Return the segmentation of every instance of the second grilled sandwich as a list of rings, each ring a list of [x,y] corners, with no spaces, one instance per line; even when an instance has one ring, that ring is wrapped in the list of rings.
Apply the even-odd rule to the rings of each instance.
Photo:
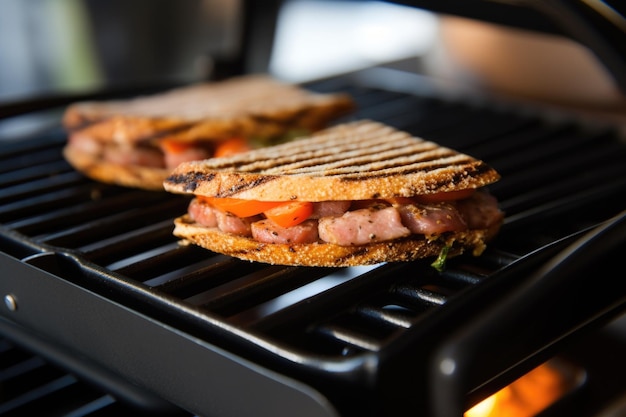
[[[355,104],[347,94],[327,94],[315,93],[297,85],[280,82],[264,75],[248,75],[217,82],[196,84],[153,95],[114,101],[79,102],[67,107],[63,121],[70,138],[64,152],[66,159],[78,170],[98,181],[145,189],[162,190],[162,184],[169,171],[182,162],[232,154],[272,144],[316,131],[327,126],[331,121],[351,112]]]

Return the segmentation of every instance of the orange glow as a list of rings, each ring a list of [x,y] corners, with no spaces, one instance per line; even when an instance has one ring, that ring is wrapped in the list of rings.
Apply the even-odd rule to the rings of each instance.
[[[498,416],[517,417],[533,417],[553,403],[564,394],[569,384],[565,379],[564,375],[548,363],[544,363],[488,398],[477,404],[465,413],[464,417],[494,417]]]

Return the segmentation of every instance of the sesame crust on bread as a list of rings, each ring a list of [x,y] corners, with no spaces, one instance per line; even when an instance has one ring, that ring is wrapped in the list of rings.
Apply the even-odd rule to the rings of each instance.
[[[431,240],[419,235],[415,235],[391,241],[355,246],[342,246],[328,243],[296,244],[272,244],[262,243],[249,238],[222,232],[218,229],[206,227],[193,222],[187,214],[175,219],[174,235],[182,239],[181,244],[194,244],[214,252],[224,254],[246,260],[272,264],[293,266],[344,267],[376,264],[386,262],[403,262],[437,256],[445,246],[450,246],[448,257],[456,256],[466,251],[471,251],[473,255],[478,256],[484,251],[488,230],[472,230],[464,232],[448,233]]]
[[[469,156],[371,120],[362,120],[331,127],[297,141],[229,157],[184,163],[174,169],[163,184],[167,192],[188,193],[210,197],[226,197],[264,201],[297,201],[362,200],[404,197],[482,187],[498,180],[500,175],[486,163]]]

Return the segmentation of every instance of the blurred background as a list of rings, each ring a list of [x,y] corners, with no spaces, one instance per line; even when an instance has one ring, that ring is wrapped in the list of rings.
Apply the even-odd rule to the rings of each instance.
[[[85,90],[107,85],[159,82],[164,80],[186,82],[202,79],[210,74],[213,57],[223,58],[236,52],[240,34],[239,0],[111,0],[105,1],[83,0],[1,0],[0,8],[0,100],[5,101],[35,94]],[[276,77],[291,81],[303,81],[331,75],[383,62],[421,56],[431,47],[436,30],[436,20],[433,15],[418,9],[375,1],[287,0],[281,8],[268,70]]]
[[[304,82],[382,64],[389,64],[440,79],[475,86],[491,92],[600,111],[623,119],[626,114],[625,100],[613,78],[590,50],[566,38],[433,13],[417,8],[382,1],[360,0],[269,0],[251,3],[257,14],[274,7],[278,8],[278,17],[255,29],[253,39],[247,39],[253,53],[245,72],[267,72],[284,81]],[[87,92],[110,87],[180,84],[203,80],[215,76],[217,63],[228,63],[237,56],[242,42],[242,0],[0,0],[0,105],[30,98],[68,93]],[[592,2],[602,12],[623,13],[617,1]],[[3,122],[0,128],[0,137],[7,128]]]

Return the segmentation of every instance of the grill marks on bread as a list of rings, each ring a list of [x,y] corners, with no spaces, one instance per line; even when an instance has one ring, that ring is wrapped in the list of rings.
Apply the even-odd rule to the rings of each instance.
[[[256,151],[251,154],[237,157],[222,161],[215,161],[205,166],[212,169],[234,169],[238,171],[270,175],[275,174],[341,175],[358,170],[371,170],[373,163],[385,161],[388,165],[406,164],[407,161],[399,161],[407,157],[431,159],[439,158],[443,153],[452,154],[450,150],[443,151],[439,145],[414,138],[407,134],[373,122],[354,122],[329,129],[304,141],[298,141]],[[429,150],[435,153],[429,156]]]
[[[497,180],[499,175],[486,164],[474,158],[376,122],[365,120],[334,126],[308,138],[270,148],[260,149],[232,157],[193,162],[179,166],[165,182],[166,190],[176,192],[190,192],[210,196],[282,201],[292,199],[315,201],[346,199],[350,200],[399,197],[465,188],[477,188]]]

